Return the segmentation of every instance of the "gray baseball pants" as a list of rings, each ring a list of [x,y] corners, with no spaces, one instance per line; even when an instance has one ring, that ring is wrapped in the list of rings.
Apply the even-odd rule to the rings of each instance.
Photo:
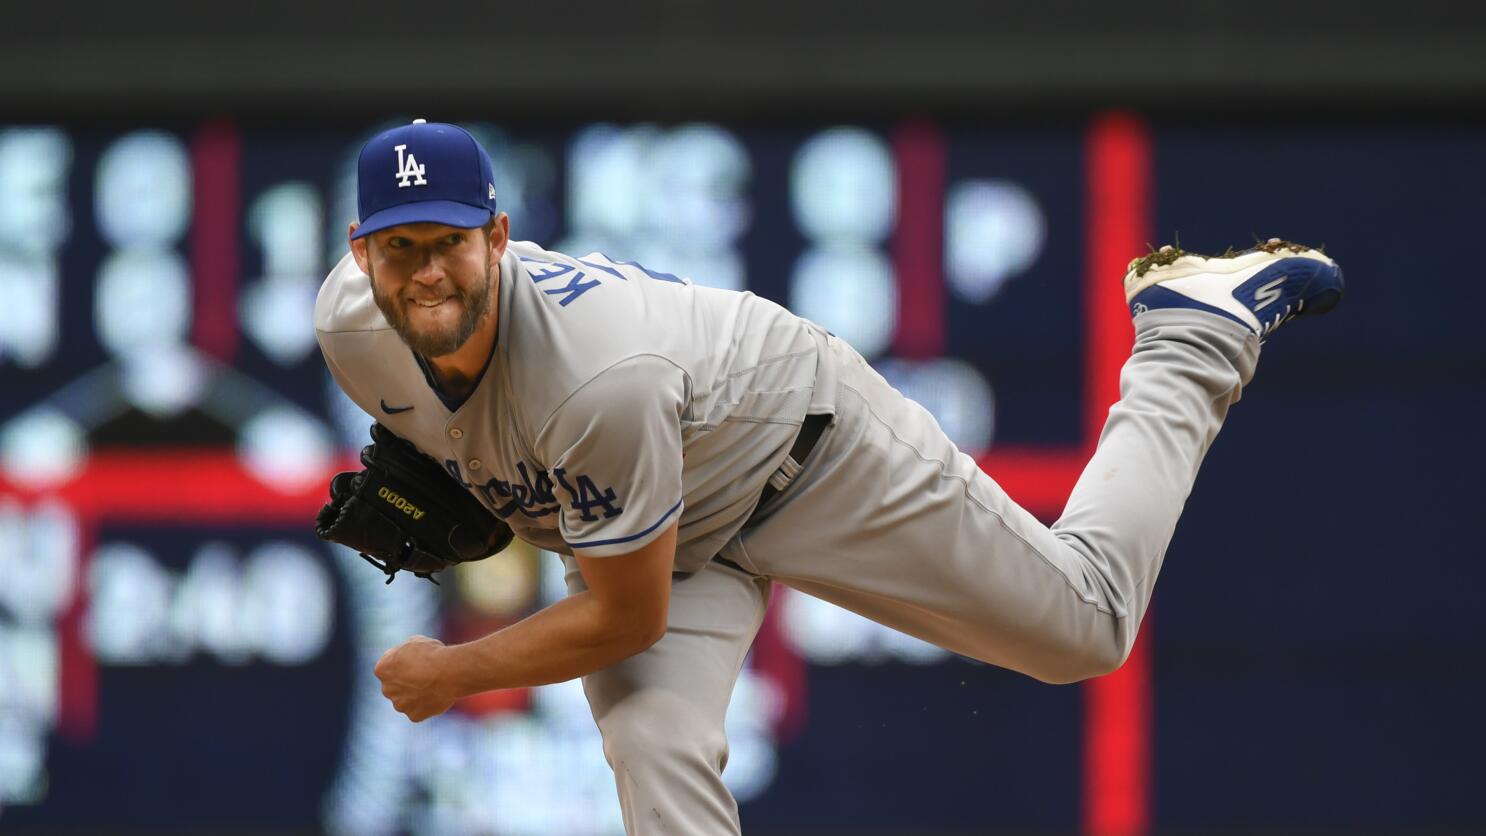
[[[817,390],[835,417],[792,482],[721,553],[754,576],[717,563],[674,583],[668,633],[649,650],[583,680],[615,777],[628,834],[739,834],[738,807],[720,778],[729,752],[723,728],[730,693],[764,613],[770,579],[959,653],[1052,683],[1068,683],[1114,671],[1129,654],[1171,537],[1204,455],[1256,367],[1258,339],[1236,323],[1202,312],[1158,309],[1137,317],[1134,351],[1121,372],[1121,399],[1111,410],[1097,447],[1058,521],[1050,529],[1017,505],[969,456],[957,450],[925,409],[896,392],[849,346],[824,334]],[[570,571],[569,586],[581,589],[581,577]]]

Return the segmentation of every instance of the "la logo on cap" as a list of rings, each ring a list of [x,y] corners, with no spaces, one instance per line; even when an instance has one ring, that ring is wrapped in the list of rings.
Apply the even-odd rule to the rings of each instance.
[[[411,185],[426,185],[425,172],[425,166],[417,163],[415,156],[410,153],[405,155],[406,144],[394,146],[398,156],[398,170],[397,175],[399,188],[407,187]]]
[[[413,185],[428,185],[425,176],[425,166],[418,164],[414,155],[410,153],[405,155],[406,144],[395,146],[398,157],[398,170],[396,175],[399,188],[403,188]],[[413,124],[426,124],[426,119],[415,119]]]

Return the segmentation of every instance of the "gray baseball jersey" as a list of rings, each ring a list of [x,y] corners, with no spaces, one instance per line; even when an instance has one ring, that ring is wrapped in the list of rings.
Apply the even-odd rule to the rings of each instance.
[[[373,300],[369,280],[349,254],[333,269],[318,295],[314,320],[323,355],[337,383],[367,413],[438,461],[525,541],[560,553],[605,556],[636,551],[679,519],[676,567],[689,573],[705,565],[746,521],[765,482],[781,464],[812,401],[819,353],[817,329],[776,304],[748,293],[717,290],[597,254],[577,258],[512,241],[500,265],[497,342],[492,358],[473,392],[461,403],[449,403],[435,390],[423,364],[397,336]]]
[[[1137,316],[1134,353],[1122,372],[1120,397],[1060,520],[1049,528],[1019,506],[943,433],[929,412],[888,385],[851,347],[766,301],[744,294],[716,291],[593,255],[577,259],[514,243],[501,265],[499,337],[490,366],[464,405],[445,405],[372,301],[368,279],[347,259],[330,275],[316,307],[319,336],[333,374],[362,407],[442,462],[525,539],[556,551],[604,555],[631,552],[680,516],[678,567],[691,573],[673,581],[667,634],[648,650],[584,677],[584,687],[614,772],[627,832],[636,836],[681,832],[737,836],[738,808],[721,777],[728,756],[724,724],[730,692],[763,617],[771,582],[792,587],[949,649],[1057,683],[1106,673],[1128,654],[1197,468],[1256,365],[1260,340],[1247,326],[1201,311],[1165,308]],[[764,483],[780,465],[804,415],[816,411],[834,416],[790,483],[743,528]],[[573,560],[567,557],[570,590],[585,586]]]

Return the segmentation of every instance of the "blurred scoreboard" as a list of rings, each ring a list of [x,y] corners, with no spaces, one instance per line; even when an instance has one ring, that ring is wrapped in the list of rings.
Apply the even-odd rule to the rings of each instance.
[[[369,670],[380,652],[416,632],[462,641],[509,623],[563,595],[560,562],[520,544],[436,587],[406,578],[388,586],[353,554],[316,541],[310,527],[329,475],[352,462],[371,420],[339,393],[323,367],[313,336],[312,304],[322,276],[346,253],[346,224],[355,219],[354,158],[363,140],[391,123],[308,133],[218,121],[190,125],[118,127],[0,126],[0,740],[0,827],[321,829],[342,833],[618,833],[612,780],[577,684],[473,697],[444,717],[413,727],[384,704]],[[1022,499],[1055,516],[1087,438],[1084,279],[1090,267],[1084,127],[954,130],[912,123],[769,128],[692,124],[471,125],[497,162],[497,195],[517,237],[578,254],[598,250],[712,285],[768,295],[850,341],[899,388],[928,407],[961,448],[1029,474]],[[785,747],[809,742],[808,671],[827,666],[927,665],[961,681],[995,674],[814,600],[781,591],[729,711],[729,781],[741,801],[767,806]],[[883,731],[875,750],[888,756],[915,745]],[[1020,819],[1063,828],[1077,820],[1066,811]],[[1065,697],[1052,710],[1078,717]]]

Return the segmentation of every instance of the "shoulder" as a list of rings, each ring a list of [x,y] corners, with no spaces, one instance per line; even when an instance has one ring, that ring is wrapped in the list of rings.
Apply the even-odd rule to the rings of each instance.
[[[692,382],[687,371],[672,359],[652,354],[639,354],[626,357],[596,372],[586,380],[575,386],[563,401],[557,405],[557,411],[574,408],[583,413],[609,413],[608,418],[638,414],[657,404],[664,404],[682,418],[691,396]]]
[[[597,254],[575,257],[524,242],[513,242],[507,254],[509,270],[503,270],[502,281],[514,285],[502,292],[502,340],[508,351],[514,393],[526,401],[534,417],[545,417],[551,410],[608,370],[621,371],[633,357],[652,356],[675,368],[687,366],[686,333],[678,325],[689,320],[689,297],[682,298],[691,288],[668,288],[668,294],[646,286],[658,282]]]
[[[639,355],[623,359],[604,369],[569,393],[544,420],[535,435],[535,449],[551,463],[568,457],[589,458],[596,456],[623,462],[657,446],[675,447],[679,457],[679,442],[682,424],[690,419],[692,382],[685,370],[666,358],[653,355]]]
[[[687,299],[693,283],[681,277],[649,269],[636,263],[612,258],[598,251],[577,256],[546,249],[530,242],[518,241],[510,245],[509,251],[529,285],[542,300],[543,306],[562,311],[570,317],[581,319],[585,313],[602,318],[612,315],[617,308],[631,307],[639,313],[655,301],[653,285],[661,285],[677,299]]]
[[[314,315],[315,335],[328,368],[340,387],[365,411],[372,413],[379,396],[392,396],[396,391],[421,392],[421,373],[396,334],[375,304],[369,280],[348,253],[335,267],[322,285],[317,296]],[[389,382],[396,382],[398,389],[388,390]]]
[[[327,276],[318,293],[315,306],[314,319],[316,331],[323,335],[342,333],[389,330],[390,326],[376,305],[372,295],[370,279],[358,266],[349,251]]]

